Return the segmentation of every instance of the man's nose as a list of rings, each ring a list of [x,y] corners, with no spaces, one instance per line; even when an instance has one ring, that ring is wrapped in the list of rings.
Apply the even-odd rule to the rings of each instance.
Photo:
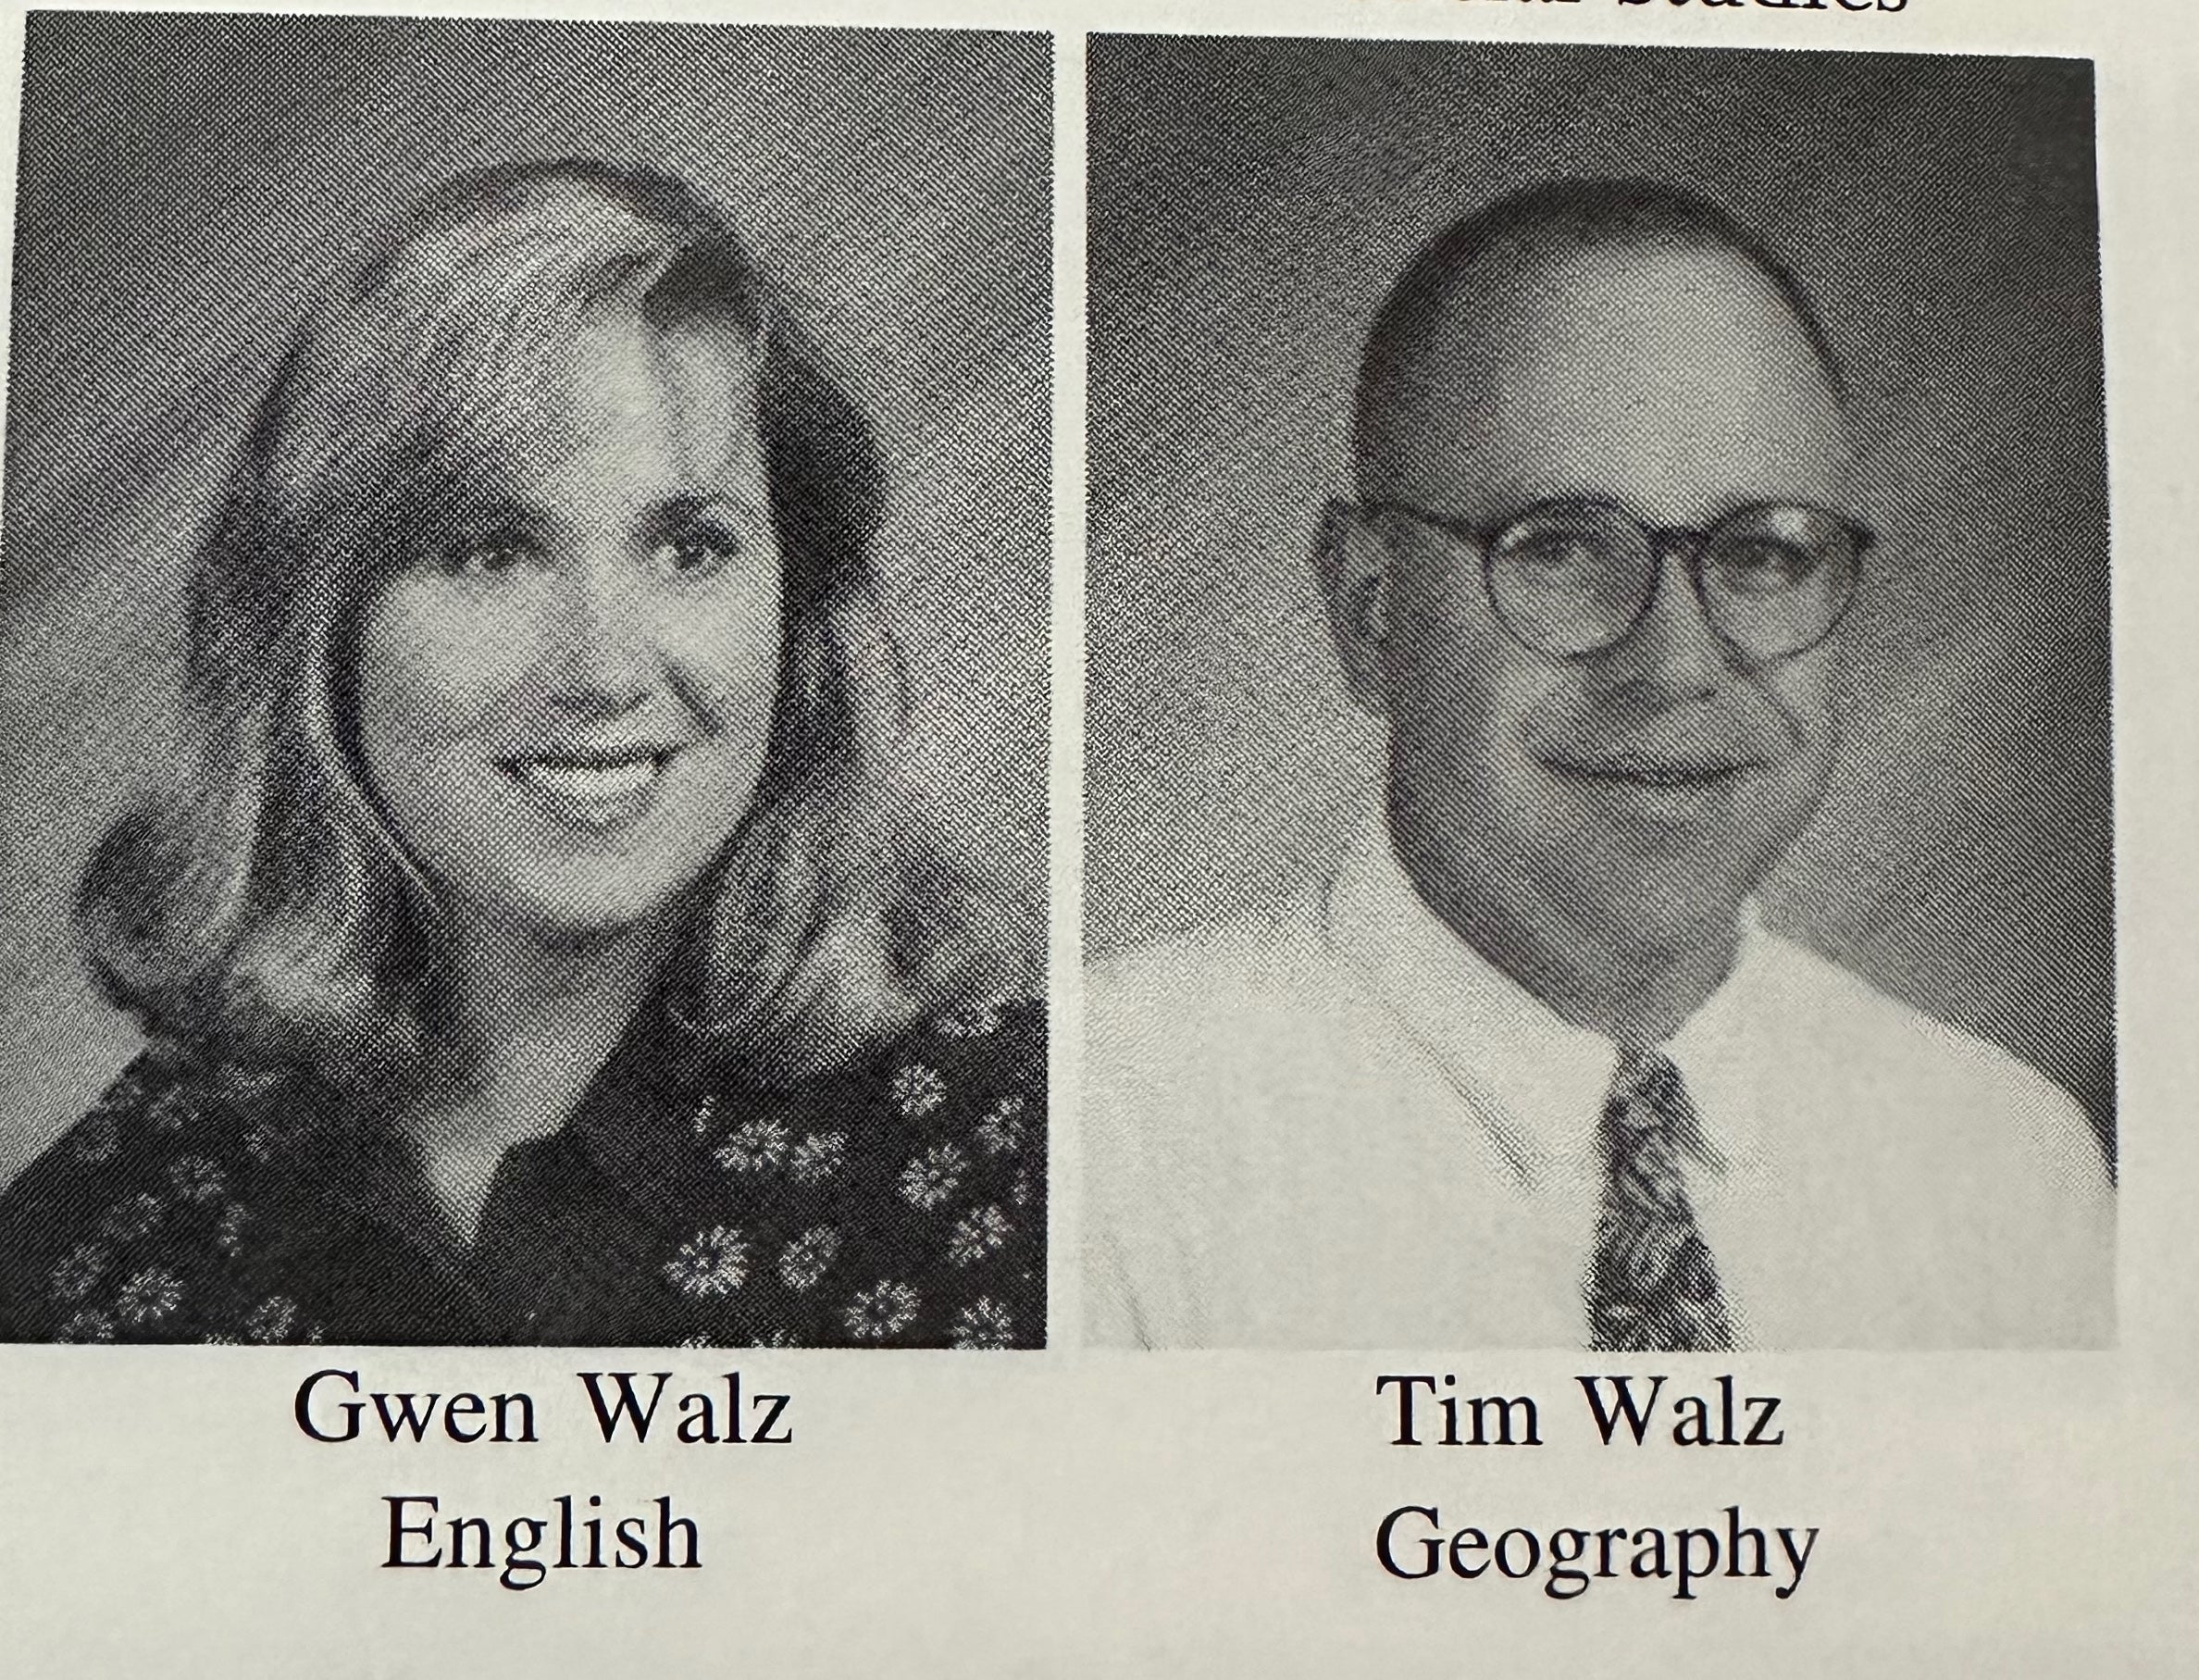
[[[561,571],[553,612],[546,628],[549,699],[561,709],[588,717],[614,716],[630,709],[646,696],[654,678],[658,654],[644,586],[631,567],[607,556],[586,556]]]
[[[1661,702],[1702,698],[1717,691],[1739,668],[1734,651],[1709,624],[1693,580],[1686,552],[1668,548],[1659,566],[1651,600],[1629,633],[1602,657],[1603,667],[1621,684]]]

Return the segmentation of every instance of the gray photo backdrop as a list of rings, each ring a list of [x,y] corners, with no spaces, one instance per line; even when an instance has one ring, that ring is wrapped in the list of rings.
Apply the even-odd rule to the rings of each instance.
[[[1348,398],[1360,340],[1385,289],[1437,228],[1510,189],[1561,174],[1650,176],[1703,190],[1766,235],[1819,300],[1858,395],[1868,462],[1864,505],[1882,532],[1853,626],[1847,760],[1833,796],[1766,891],[1769,919],[1934,1014],[2011,1048],[2076,1092],[2111,1143],[2114,1114],[2112,809],[2106,513],[2091,67],[2083,62],[1814,53],[1095,37],[1089,52],[1089,503],[1087,826],[1087,944],[1098,952],[1271,904],[1324,868],[1373,797],[1376,740],[1334,676],[1307,556],[1322,500],[1348,491]]]
[[[1036,898],[1044,889],[1048,694],[1051,73],[1049,38],[1031,34],[44,13],[29,20],[19,169],[0,616],[0,1184],[20,1170],[130,1052],[129,1026],[93,995],[67,928],[67,908],[88,848],[135,786],[160,773],[174,734],[182,563],[247,416],[309,299],[386,216],[458,170],[496,161],[582,155],[669,169],[725,204],[879,429],[895,502],[878,557],[911,658],[919,755],[976,852]]]

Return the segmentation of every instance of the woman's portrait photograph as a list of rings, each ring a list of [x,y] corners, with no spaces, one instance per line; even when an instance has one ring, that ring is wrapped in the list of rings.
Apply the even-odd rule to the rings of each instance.
[[[0,604],[0,795],[10,814],[0,952],[0,1338],[22,1341],[1016,1348],[1046,1341],[1045,927],[1050,64],[1042,35],[44,13],[27,37]]]

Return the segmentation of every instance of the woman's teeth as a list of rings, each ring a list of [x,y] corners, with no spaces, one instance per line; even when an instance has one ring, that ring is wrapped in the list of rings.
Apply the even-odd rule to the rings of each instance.
[[[529,783],[555,794],[579,800],[615,798],[641,790],[654,779],[660,769],[654,758],[644,758],[610,765],[581,765],[538,760],[521,760],[516,766],[519,775]]]
[[[671,754],[665,753],[599,762],[580,762],[565,758],[522,758],[507,762],[505,768],[542,808],[562,821],[593,831],[615,829],[637,819],[649,808]]]

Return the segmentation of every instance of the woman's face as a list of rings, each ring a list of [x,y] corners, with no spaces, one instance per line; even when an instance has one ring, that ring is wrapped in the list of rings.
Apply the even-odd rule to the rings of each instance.
[[[357,641],[355,732],[368,783],[414,857],[462,905],[553,942],[627,930],[663,913],[709,865],[748,811],[764,758],[779,678],[781,574],[750,376],[731,347],[698,334],[669,342],[637,324],[593,327],[575,342],[568,398],[491,473],[491,489],[423,531],[366,603]]]

